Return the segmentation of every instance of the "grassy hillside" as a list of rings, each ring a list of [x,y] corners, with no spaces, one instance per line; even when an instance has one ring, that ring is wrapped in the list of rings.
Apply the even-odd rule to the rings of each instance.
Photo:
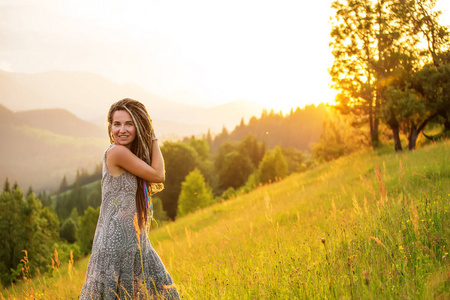
[[[210,207],[153,230],[150,236],[153,245],[163,260],[185,299],[310,299],[314,298],[373,299],[405,298],[421,299],[450,298],[450,270],[448,252],[450,237],[450,142],[428,146],[413,152],[395,153],[368,151],[337,160],[301,174],[295,174],[280,182],[261,187],[250,193]],[[33,296],[38,299],[76,299],[82,286],[87,258],[75,265],[75,270],[70,272],[71,276],[56,272],[53,278],[35,280],[19,285],[4,292],[5,297],[25,298]]]

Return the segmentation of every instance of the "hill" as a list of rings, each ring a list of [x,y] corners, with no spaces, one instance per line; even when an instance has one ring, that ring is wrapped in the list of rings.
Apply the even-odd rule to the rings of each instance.
[[[109,141],[104,129],[78,118],[69,112],[61,109],[27,111],[15,113],[0,105],[0,140],[3,141],[0,150],[0,181],[3,182],[7,176],[11,182],[17,181],[19,185],[27,187],[32,185],[34,190],[55,189],[59,184],[64,175],[68,176],[70,181],[74,176],[77,170],[82,168],[91,169],[101,160],[101,156]]]
[[[104,128],[89,122],[80,119],[70,112],[63,109],[41,109],[37,110],[21,111],[15,113],[17,117],[30,126],[52,132],[57,134],[75,137],[81,137],[100,138],[104,139],[107,138],[106,126]]]
[[[252,102],[240,100],[209,108],[205,108],[189,105],[178,96],[178,102],[173,101],[154,94],[135,84],[117,84],[99,75],[86,72],[52,71],[33,74],[6,72],[0,70],[0,88],[2,92],[0,103],[14,111],[61,108],[70,111],[80,118],[104,127],[107,111],[113,102],[127,97],[136,99],[145,104],[160,136],[164,135],[182,137],[186,135],[205,133],[209,128],[214,132],[220,131],[223,125],[230,127],[237,124],[242,117],[247,119],[261,112],[262,106]]]
[[[400,298],[415,299],[448,298],[450,294],[448,283],[450,234],[450,142],[446,141],[406,153],[392,153],[385,149],[378,151],[369,150],[333,161],[303,173],[291,175],[283,181],[260,187],[252,192],[211,206],[153,230],[150,235],[151,242],[162,259],[185,299],[289,299],[328,298],[385,299]],[[69,274],[18,285],[4,293],[16,298],[38,296],[43,299],[60,299],[77,298],[83,284],[87,259],[83,259]]]

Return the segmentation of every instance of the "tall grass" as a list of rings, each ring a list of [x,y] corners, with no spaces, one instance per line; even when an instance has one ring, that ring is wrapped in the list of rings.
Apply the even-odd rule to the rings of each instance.
[[[301,174],[295,174],[280,182],[260,187],[250,193],[209,207],[154,230],[150,234],[151,242],[170,272],[184,299],[322,299],[326,298],[363,299],[429,299],[450,297],[450,270],[448,252],[450,237],[450,142],[427,146],[414,152],[390,153],[383,151],[367,151],[337,160]],[[31,289],[46,299],[76,299],[84,279],[85,260],[76,265],[77,273],[70,279],[61,272],[60,278],[46,284],[43,288],[29,283],[19,292],[19,286],[4,292],[4,297],[19,297]]]

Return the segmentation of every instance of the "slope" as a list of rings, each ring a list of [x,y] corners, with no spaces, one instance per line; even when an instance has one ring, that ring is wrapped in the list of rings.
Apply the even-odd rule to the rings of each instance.
[[[449,297],[448,276],[450,269],[448,257],[450,217],[450,141],[406,153],[386,153],[385,149],[377,152],[369,150],[325,164],[307,172],[293,175],[280,182],[260,187],[252,192],[212,206],[155,229],[150,234],[152,244],[165,263],[185,299],[267,299],[354,298],[360,299],[401,298],[415,299]],[[49,299],[76,298],[83,282],[86,259],[77,264],[81,268],[69,277],[61,277],[8,290],[9,295],[42,293],[42,298]]]

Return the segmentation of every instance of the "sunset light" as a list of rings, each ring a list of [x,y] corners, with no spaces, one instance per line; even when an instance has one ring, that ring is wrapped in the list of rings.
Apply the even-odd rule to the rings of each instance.
[[[52,70],[86,71],[100,74],[119,83],[136,83],[152,93],[180,102],[209,107],[234,100],[246,100],[256,102],[270,109],[289,111],[291,107],[303,106],[310,103],[333,102],[335,92],[329,88],[330,77],[327,72],[332,63],[332,56],[328,47],[330,27],[328,20],[331,14],[330,1],[301,2],[297,1],[266,2],[262,1],[139,1],[131,2],[109,1],[52,1],[38,2],[23,0],[2,7],[3,17],[0,24],[7,43],[2,46],[0,68],[7,71],[31,73]]]
[[[449,299],[450,193],[450,0],[281,0],[277,1],[255,0],[0,0],[0,233],[0,299],[200,299]]]

